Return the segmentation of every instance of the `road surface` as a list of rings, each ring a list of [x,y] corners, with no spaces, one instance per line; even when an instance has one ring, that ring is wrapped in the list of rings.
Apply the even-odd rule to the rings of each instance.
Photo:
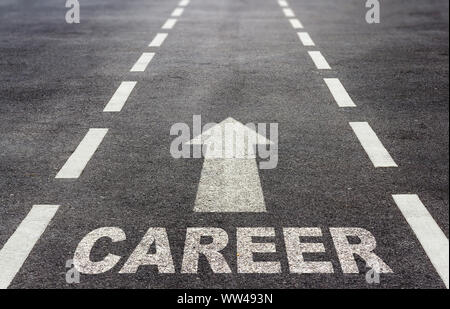
[[[226,1],[132,0],[80,0],[80,24],[65,23],[67,9],[60,0],[20,1],[0,0],[0,288],[444,288],[448,288],[449,182],[449,71],[448,0],[405,0],[382,2],[380,24],[367,24],[365,17],[367,9],[361,0],[232,0]],[[267,124],[267,139],[275,139],[276,167],[261,168],[262,157],[214,159],[207,157],[175,158],[170,151],[175,138],[170,129],[176,124],[186,124],[190,131],[187,141],[197,137],[192,130],[199,115],[203,124],[227,121],[244,124]]]

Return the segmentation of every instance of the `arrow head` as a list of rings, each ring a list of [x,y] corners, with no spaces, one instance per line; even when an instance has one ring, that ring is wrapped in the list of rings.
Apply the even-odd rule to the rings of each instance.
[[[200,135],[192,139],[185,144],[198,145],[205,145],[207,149],[205,154],[205,158],[255,158],[254,150],[254,146],[260,144],[265,145],[274,144],[264,136],[256,132],[256,127],[251,125],[244,125],[240,122],[230,117],[217,124],[205,125],[204,130]]]

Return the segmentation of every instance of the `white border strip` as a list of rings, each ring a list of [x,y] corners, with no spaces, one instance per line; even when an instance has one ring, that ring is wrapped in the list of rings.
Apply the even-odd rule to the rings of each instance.
[[[327,70],[331,69],[331,68],[326,60],[320,51],[308,51],[308,53],[313,61],[318,70]]]
[[[306,32],[299,32],[297,33],[300,40],[304,46],[315,46],[315,44],[308,33]]]
[[[168,35],[168,33],[158,33],[154,38],[149,45],[149,47],[160,47],[163,43],[167,37]]]
[[[324,80],[330,91],[336,102],[339,107],[356,107],[355,103],[353,101],[342,84],[338,78],[324,78]]]
[[[150,53],[144,52],[137,61],[131,69],[130,72],[144,72],[150,62],[153,58],[155,54],[156,53]]]
[[[175,25],[177,21],[177,19],[169,18],[164,24],[162,27],[162,29],[168,30],[173,28]]]
[[[175,8],[171,15],[173,17],[179,17],[183,14],[184,10],[184,8]]]
[[[393,196],[393,198],[406,220],[414,232],[430,260],[440,277],[443,281],[447,289],[449,288],[449,243],[448,239],[439,227],[419,198],[416,194],[398,194]]]
[[[283,12],[286,17],[295,17],[295,15],[293,11],[289,8],[285,8],[284,7]]]
[[[19,226],[0,251],[0,289],[6,289],[20,270],[33,248],[58,210],[59,205],[34,205],[26,217]]]
[[[132,91],[137,83],[136,81],[123,81],[118,88],[108,103],[105,107],[103,111],[106,112],[120,112],[122,109]]]
[[[93,128],[95,129],[90,129],[86,135],[78,146],[74,152],[69,158],[61,169],[56,176],[56,178],[63,179],[71,179],[78,178],[81,174],[89,161],[101,143],[104,137],[108,131],[108,129],[97,129]]]
[[[290,22],[292,27],[295,29],[303,29],[303,25],[302,24],[299,20],[300,19],[298,19],[292,18],[294,19],[289,19],[289,23]]]
[[[351,122],[349,123],[357,137],[373,164],[376,168],[381,167],[397,167],[397,165],[392,158],[381,142],[378,138],[376,134],[367,122]]]

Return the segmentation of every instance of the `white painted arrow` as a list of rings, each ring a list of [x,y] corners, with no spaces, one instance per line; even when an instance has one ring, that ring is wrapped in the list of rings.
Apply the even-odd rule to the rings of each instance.
[[[228,118],[206,130],[200,135],[191,140],[188,144],[204,145],[204,162],[194,208],[195,212],[265,212],[266,209],[257,166],[255,148],[257,144],[272,144],[272,142],[256,132],[253,128],[246,126],[232,118]]]

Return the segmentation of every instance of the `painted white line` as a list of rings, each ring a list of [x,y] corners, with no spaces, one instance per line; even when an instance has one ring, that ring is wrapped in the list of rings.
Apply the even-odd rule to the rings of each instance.
[[[298,36],[304,46],[315,46],[315,44],[308,33],[306,32],[297,32]]]
[[[249,127],[230,117],[205,131],[188,142],[188,144],[204,145],[208,148],[204,154],[204,161],[194,207],[194,211],[199,212],[265,212],[266,208],[254,149],[252,145],[261,144],[271,144],[272,142]],[[249,141],[244,143],[244,137]]]
[[[331,68],[326,60],[320,51],[309,51],[308,53],[312,59],[317,68],[318,69],[322,70],[323,69],[331,69]]]
[[[74,152],[69,158],[61,169],[56,176],[56,178],[69,179],[78,178],[93,155],[102,141],[104,137],[108,131],[108,129],[90,129],[86,135],[78,146]]]
[[[393,195],[393,199],[401,211],[406,220],[411,227],[432,263],[448,290],[449,287],[449,243],[448,239],[439,227],[419,198],[416,194],[401,194],[397,195]]]
[[[130,72],[144,72],[146,68],[152,59],[154,57],[155,53],[143,53],[131,69]]]
[[[335,100],[339,107],[354,107],[356,106],[339,79],[335,78],[324,78],[324,80]]]
[[[34,205],[26,217],[19,226],[0,251],[0,289],[6,289],[10,284],[20,269],[35,245],[56,213],[60,205]]]
[[[190,2],[190,0],[182,0],[179,2],[179,6],[187,6]]]
[[[162,29],[172,29],[175,25],[177,21],[177,19],[173,19],[169,18],[164,24],[162,27]]]
[[[278,0],[278,4],[282,7],[288,7],[288,5],[287,1],[283,0]]]
[[[297,19],[289,19],[289,21],[294,29],[303,29],[303,26],[301,22]]]
[[[138,82],[132,81],[123,81],[112,97],[106,106],[103,111],[106,112],[120,112],[133,89],[137,83]]]
[[[166,33],[158,33],[154,38],[150,44],[149,43],[149,47],[160,47],[167,37],[169,35]]]
[[[295,15],[293,11],[289,8],[285,8],[284,7],[283,12],[286,17],[294,17]]]
[[[182,15],[184,11],[184,8],[178,8],[174,9],[174,10],[171,15],[173,17],[178,17]]]
[[[364,149],[375,167],[397,167],[397,165],[392,158],[368,123],[366,122],[351,122],[349,123],[361,144]]]

